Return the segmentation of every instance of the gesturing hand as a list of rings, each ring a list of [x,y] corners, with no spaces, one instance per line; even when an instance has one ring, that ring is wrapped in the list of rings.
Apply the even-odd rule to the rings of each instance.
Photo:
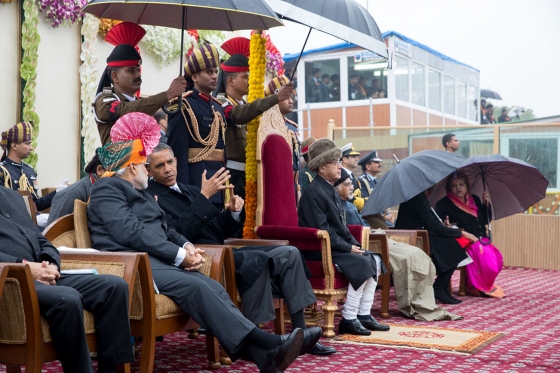
[[[229,203],[225,205],[225,208],[228,209],[233,212],[240,212],[244,205],[244,201],[241,197],[234,194],[233,195],[233,191],[231,191],[231,195]]]
[[[473,242],[475,242],[479,240],[477,237],[470,233],[465,231],[462,231],[462,236],[468,239]]]
[[[201,193],[208,199],[219,191],[229,189],[233,189],[234,185],[225,185],[225,181],[230,179],[229,171],[222,167],[209,179],[206,179],[207,170],[204,170],[202,176],[201,189]]]

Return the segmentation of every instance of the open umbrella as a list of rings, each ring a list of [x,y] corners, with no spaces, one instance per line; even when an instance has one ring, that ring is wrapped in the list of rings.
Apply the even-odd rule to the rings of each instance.
[[[362,211],[363,217],[380,213],[388,208],[409,200],[425,190],[435,185],[462,165],[465,160],[464,157],[449,152],[437,150],[426,150],[414,154],[400,161],[383,176],[372,192]]]
[[[236,0],[92,0],[84,7],[83,11],[98,17],[132,22],[138,24],[152,25],[184,29],[218,30],[227,31],[253,29],[268,29],[272,27],[284,25],[276,15],[263,0],[240,1]],[[183,72],[183,33],[181,33],[180,76]]]
[[[485,98],[502,100],[501,96],[497,92],[487,89],[482,89],[480,93],[480,96]]]
[[[296,69],[312,29],[316,29],[362,47],[388,59],[388,52],[381,33],[374,19],[366,9],[354,0],[265,0],[270,6],[281,18],[296,22],[309,27],[310,29],[294,69]]]
[[[549,182],[536,167],[519,159],[508,157],[498,154],[478,155],[469,157],[459,169],[467,174],[471,186],[470,193],[481,197],[486,190],[491,194],[493,218],[498,219],[517,213],[523,212],[532,205],[545,197]],[[446,194],[445,187],[445,180],[442,180],[431,194],[430,201],[433,206]]]

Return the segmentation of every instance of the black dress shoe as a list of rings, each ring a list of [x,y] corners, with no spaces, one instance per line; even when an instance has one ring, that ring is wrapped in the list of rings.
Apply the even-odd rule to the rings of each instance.
[[[434,295],[436,299],[445,304],[458,304],[463,302],[459,300],[447,295],[445,289],[434,289]]]
[[[328,355],[335,353],[337,352],[334,348],[325,346],[318,342],[306,353],[313,355],[323,356]]]
[[[448,297],[449,298],[455,302],[451,304],[457,304],[462,303],[462,300],[460,300],[452,296],[451,292],[447,286],[444,290],[446,294]]]
[[[322,334],[322,328],[318,326],[314,326],[314,327],[303,329],[303,342],[301,350],[299,355],[303,355],[309,352],[316,345]],[[286,334],[281,337],[283,343],[289,336],[289,334]]]
[[[268,352],[265,363],[260,370],[261,373],[270,373],[283,372],[298,357],[302,348],[304,337],[303,329],[295,328],[289,336],[283,339],[281,344]]]
[[[368,319],[361,319],[358,315],[358,319],[364,328],[374,331],[389,331],[391,326],[387,325],[378,323],[377,320],[370,315]]]
[[[372,333],[367,329],[364,328],[358,319],[349,320],[342,318],[339,323],[338,330],[339,334],[344,334],[363,335],[368,336]]]

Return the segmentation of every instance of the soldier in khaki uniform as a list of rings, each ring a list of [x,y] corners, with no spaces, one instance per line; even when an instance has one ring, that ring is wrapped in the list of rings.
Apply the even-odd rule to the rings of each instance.
[[[107,59],[107,65],[98,87],[96,97],[93,104],[93,111],[98,128],[102,144],[110,143],[110,132],[113,125],[122,115],[133,112],[141,112],[152,116],[165,104],[170,100],[179,96],[185,91],[186,83],[185,79],[181,76],[174,79],[167,91],[140,99],[134,95],[140,90],[142,81],[140,68],[141,58],[135,47],[123,39],[121,44],[117,45]],[[126,28],[136,28],[141,26],[126,21]]]
[[[249,59],[249,39],[242,37],[235,37],[222,44],[221,48],[232,56],[221,64],[221,71],[218,78],[218,85],[214,93],[220,100],[223,96],[224,102],[222,106],[227,125],[226,134],[226,166],[231,176],[230,182],[234,185],[234,193],[244,199],[246,148],[246,139],[247,129],[246,124],[270,108],[289,97],[293,89],[292,85],[273,95],[248,103],[242,98],[248,94]]]

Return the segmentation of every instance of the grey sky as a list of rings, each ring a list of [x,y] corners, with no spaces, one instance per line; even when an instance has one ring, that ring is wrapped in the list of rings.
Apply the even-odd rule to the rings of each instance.
[[[403,34],[457,60],[479,69],[481,73],[481,88],[488,88],[500,93],[504,101],[494,101],[495,105],[517,105],[534,110],[538,117],[560,115],[560,1],[556,0],[470,0],[466,1],[448,0],[369,0],[369,9],[382,32],[392,30]],[[287,27],[274,28],[270,30],[272,40],[283,54],[300,52],[309,28],[290,22]],[[315,48],[340,42],[340,40],[314,30],[305,49]],[[366,6],[366,0],[357,0],[361,4]]]

